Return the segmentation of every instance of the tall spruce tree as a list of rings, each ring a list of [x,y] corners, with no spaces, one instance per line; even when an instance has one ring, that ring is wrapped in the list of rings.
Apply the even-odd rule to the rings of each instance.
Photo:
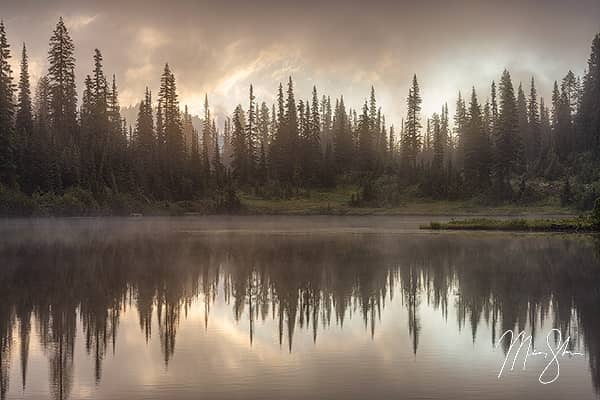
[[[208,181],[210,176],[210,161],[211,137],[212,137],[211,132],[212,128],[211,121],[211,114],[208,100],[208,96],[209,95],[205,94],[204,109],[204,115],[202,123],[202,140],[201,163],[201,173],[204,179],[205,187],[210,183]]]
[[[581,126],[583,138],[583,148],[593,148],[597,153],[600,152],[600,33],[595,36],[592,43],[590,56],[588,60],[587,72],[584,77],[581,104],[581,111],[579,114],[579,123]]]
[[[232,166],[234,175],[239,183],[243,185],[249,181],[248,155],[245,114],[241,105],[238,105],[234,111],[232,119],[233,123],[231,140],[232,144]]]
[[[309,182],[313,184],[317,182],[319,175],[319,169],[322,160],[321,153],[321,116],[319,110],[319,101],[316,86],[313,86],[312,95],[312,102],[310,107],[307,101],[307,118],[308,122],[307,133],[307,155]]]
[[[133,142],[133,147],[136,160],[136,168],[139,178],[142,182],[142,186],[148,191],[150,188],[151,173],[154,172],[154,168],[156,145],[156,140],[154,130],[154,124],[152,106],[152,97],[151,92],[146,86],[144,97],[140,104],[137,117]]]
[[[498,119],[499,114],[498,107],[496,87],[496,85],[495,81],[492,81],[491,86],[491,94],[490,92],[491,101],[490,105],[491,109],[491,130],[493,133],[497,129]]]
[[[77,96],[74,71],[75,67],[74,45],[61,16],[50,39],[50,46],[48,56],[48,74],[50,85],[50,115],[52,146],[52,157],[54,161],[57,177],[55,189],[60,190],[66,187],[79,183],[80,160],[78,130],[76,115],[77,109]]]
[[[422,100],[416,74],[413,77],[412,84],[407,99],[407,116],[405,126],[405,131],[403,137],[403,161],[405,165],[411,168],[416,168],[417,156],[420,150],[421,144],[421,123],[420,116]]]
[[[16,130],[18,151],[17,168],[20,173],[20,184],[26,193],[31,193],[35,188],[32,184],[32,177],[30,173],[30,167],[34,157],[32,146],[33,136],[33,116],[31,96],[30,81],[28,66],[28,58],[25,44],[23,43],[21,63],[21,69],[18,86],[18,92],[16,118],[15,124]]]
[[[349,120],[345,106],[343,96],[336,102],[335,109],[335,113],[333,119],[333,145],[335,165],[338,172],[345,172],[349,170],[353,163],[354,147],[352,137],[349,126]]]
[[[432,143],[433,151],[432,166],[435,171],[439,173],[442,169],[444,164],[444,151],[446,147],[445,139],[443,133],[441,126],[441,120],[439,114],[434,113],[432,117],[431,125],[432,133]]]
[[[442,108],[440,119],[440,127],[441,135],[444,147],[444,157],[449,160],[451,156],[451,153],[453,149],[453,143],[449,125],[449,115],[448,106],[446,102]]]
[[[523,160],[527,165],[532,161],[527,158],[527,141],[529,129],[527,101],[521,82],[518,87],[517,96],[517,105],[518,127],[519,134],[521,142],[525,148]]]
[[[485,130],[482,112],[476,95],[475,88],[473,88],[471,98],[468,114],[468,120],[466,124],[464,148],[464,168],[465,182],[468,189],[476,191],[483,189],[488,186],[490,171],[490,153],[488,137]]]
[[[526,135],[525,146],[526,157],[530,166],[535,165],[538,161],[541,149],[541,137],[540,116],[534,77],[531,78],[530,94],[528,104],[528,134]]]
[[[183,179],[183,169],[185,158],[185,146],[184,142],[182,124],[175,78],[167,62],[164,68],[161,78],[161,83],[158,97],[161,119],[161,129],[164,141],[163,177],[168,189],[164,193],[164,197],[177,198],[181,198],[184,196]]]
[[[510,179],[520,170],[522,157],[521,143],[518,129],[519,129],[518,113],[515,95],[510,73],[505,69],[500,80],[499,91],[499,102],[500,108],[498,116],[498,122],[495,134],[495,157],[494,174],[499,191],[498,195],[502,197],[508,197],[512,195],[512,190],[510,184]]]
[[[284,150],[286,138],[286,133],[284,121],[284,102],[283,85],[280,83],[278,87],[277,96],[277,108],[275,112],[275,106],[273,107],[272,124],[274,129],[272,142],[269,153],[270,153],[269,158],[271,162],[271,166],[274,177],[281,181],[283,179],[285,164]]]
[[[283,172],[282,176],[283,182],[291,184],[296,182],[296,177],[298,173],[298,155],[296,150],[299,141],[298,122],[297,108],[294,93],[294,85],[291,77],[290,76],[288,81],[287,96],[285,106],[285,112],[282,125],[284,134],[283,139]]]
[[[372,128],[373,124],[369,112],[369,108],[367,103],[365,100],[358,124],[358,164],[361,172],[368,173],[373,169],[374,164],[373,143]]]
[[[552,123],[553,135],[556,153],[561,161],[565,161],[571,150],[572,138],[572,122],[568,96],[566,90],[560,90],[557,82],[555,80],[552,96]]]
[[[454,120],[454,136],[457,142],[456,144],[454,165],[459,169],[463,168],[465,155],[465,141],[468,118],[468,113],[465,100],[462,96],[461,92],[459,92],[456,104],[456,110]]]
[[[15,136],[14,127],[15,105],[13,100],[14,96],[14,87],[12,75],[12,69],[9,61],[11,57],[10,50],[6,35],[4,23],[0,19],[0,184],[12,186],[16,183]]]
[[[259,149],[259,136],[257,124],[257,109],[255,101],[256,99],[254,95],[253,85],[250,85],[249,92],[249,104],[247,114],[246,137],[248,154],[247,159],[248,177],[250,178],[256,170],[259,155],[258,147]]]
[[[258,112],[257,125],[257,131],[259,142],[264,149],[265,153],[265,157],[271,142],[271,122],[269,106],[263,101]]]

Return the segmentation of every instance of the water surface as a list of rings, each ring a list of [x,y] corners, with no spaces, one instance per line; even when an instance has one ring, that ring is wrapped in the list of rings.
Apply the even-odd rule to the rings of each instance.
[[[2,399],[120,399],[248,399],[391,399],[503,399],[527,397],[531,399],[597,399],[600,388],[600,241],[591,236],[571,235],[493,233],[446,233],[418,231],[418,224],[429,222],[430,217],[294,218],[215,217],[179,219],[82,219],[10,220],[0,224],[0,393]],[[567,350],[584,355],[560,357],[560,376],[553,384],[541,385],[538,378],[548,361],[540,357],[528,359],[525,371],[521,369],[523,358],[498,380],[499,369],[509,350],[508,341],[499,339],[506,330],[523,330],[533,336],[535,348],[545,349],[548,333],[554,328],[571,337]]]

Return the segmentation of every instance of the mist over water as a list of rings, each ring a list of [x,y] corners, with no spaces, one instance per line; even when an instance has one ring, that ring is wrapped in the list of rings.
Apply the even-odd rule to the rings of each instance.
[[[420,398],[491,399],[514,398],[526,391],[531,399],[597,398],[600,388],[600,241],[592,236],[494,233],[429,233],[415,230],[424,218],[333,218],[327,217],[301,218],[214,217],[181,219],[147,219],[11,220],[0,226],[0,393],[2,399],[75,398],[242,398],[265,399],[296,398]],[[498,371],[509,346],[498,339],[506,329],[525,330],[533,336],[536,347],[541,347],[552,327],[572,337],[568,348],[586,355],[561,359],[561,377],[551,385],[540,385],[537,377],[546,364],[543,359],[529,359],[525,372],[517,368],[498,379]]]

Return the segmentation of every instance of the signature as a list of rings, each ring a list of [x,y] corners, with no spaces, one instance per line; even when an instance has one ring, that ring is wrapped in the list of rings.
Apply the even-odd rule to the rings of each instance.
[[[567,350],[571,339],[568,335],[563,342],[561,333],[559,329],[551,329],[546,336],[546,343],[548,351],[539,351],[534,348],[532,342],[532,336],[522,331],[517,334],[512,330],[508,330],[503,333],[499,340],[498,347],[505,338],[509,338],[510,344],[497,378],[500,379],[511,356],[513,348],[517,349],[510,365],[510,371],[513,371],[518,357],[522,350],[526,351],[523,358],[523,370],[525,370],[529,357],[540,356],[544,357],[548,362],[538,377],[540,383],[546,385],[554,382],[559,378],[560,370],[559,358],[567,356],[584,356],[584,354]],[[550,342],[554,342],[551,337],[557,338],[555,346]]]

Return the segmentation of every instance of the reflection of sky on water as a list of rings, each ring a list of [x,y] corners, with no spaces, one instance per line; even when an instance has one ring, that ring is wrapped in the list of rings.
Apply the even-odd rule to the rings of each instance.
[[[96,292],[78,294],[88,306],[75,305],[76,323],[71,386],[62,398],[201,398],[386,398],[390,397],[500,399],[526,393],[531,399],[596,398],[589,369],[596,359],[597,317],[589,313],[599,294],[588,289],[599,279],[596,243],[591,239],[536,236],[418,235],[337,235],[293,236],[243,235],[220,238],[190,235],[153,238],[150,244],[174,264],[154,264],[139,252],[146,249],[145,243],[103,240],[97,254],[86,254],[96,284],[116,291],[106,295],[119,305],[114,352],[111,337],[104,348],[93,341],[90,352],[86,351],[86,330],[83,317],[102,322],[106,298],[95,301]],[[506,372],[500,381],[496,377],[505,353],[492,345],[494,318],[484,311],[492,293],[500,312],[495,322],[497,339],[504,327],[502,317],[512,319],[531,333],[531,315],[521,307],[531,301],[545,317],[542,325],[536,318],[536,348],[542,348],[548,331],[557,324],[576,337],[576,349],[587,356],[561,359],[561,376],[556,384],[544,386],[536,381],[545,364],[544,359],[529,359],[527,371]],[[43,349],[38,314],[31,318],[26,388],[22,389],[19,322],[13,317],[7,398],[48,398],[52,346]],[[60,285],[55,275],[74,266],[81,255],[69,245],[41,249],[36,252],[59,252],[65,262],[51,268],[51,261],[2,248],[9,266],[0,277],[4,289],[8,278],[27,266],[17,260],[46,264],[47,281]],[[141,325],[138,298],[145,283],[155,288],[164,285],[168,297],[177,304],[173,326],[159,325],[158,298],[154,296],[148,343]],[[304,306],[316,304],[310,293],[320,293],[316,342],[314,337],[312,309],[307,317],[300,315]],[[248,290],[254,290],[253,304],[259,315],[253,319],[251,340]],[[172,327],[173,353],[165,353],[165,332]],[[333,303],[328,323],[323,303],[326,296]],[[271,287],[265,302],[261,304],[259,286]],[[289,302],[280,325],[278,307],[281,302]],[[66,276],[90,278],[75,267]],[[504,268],[488,261],[499,258],[509,262]],[[345,258],[344,253],[365,253],[357,258]],[[244,289],[239,303],[232,291]],[[95,349],[101,349],[100,363],[95,362]],[[202,278],[197,288],[192,284],[193,276]],[[35,291],[23,298],[36,299]],[[130,288],[121,291],[123,279]],[[340,315],[341,299],[347,300]],[[175,245],[161,243],[177,239]]]

